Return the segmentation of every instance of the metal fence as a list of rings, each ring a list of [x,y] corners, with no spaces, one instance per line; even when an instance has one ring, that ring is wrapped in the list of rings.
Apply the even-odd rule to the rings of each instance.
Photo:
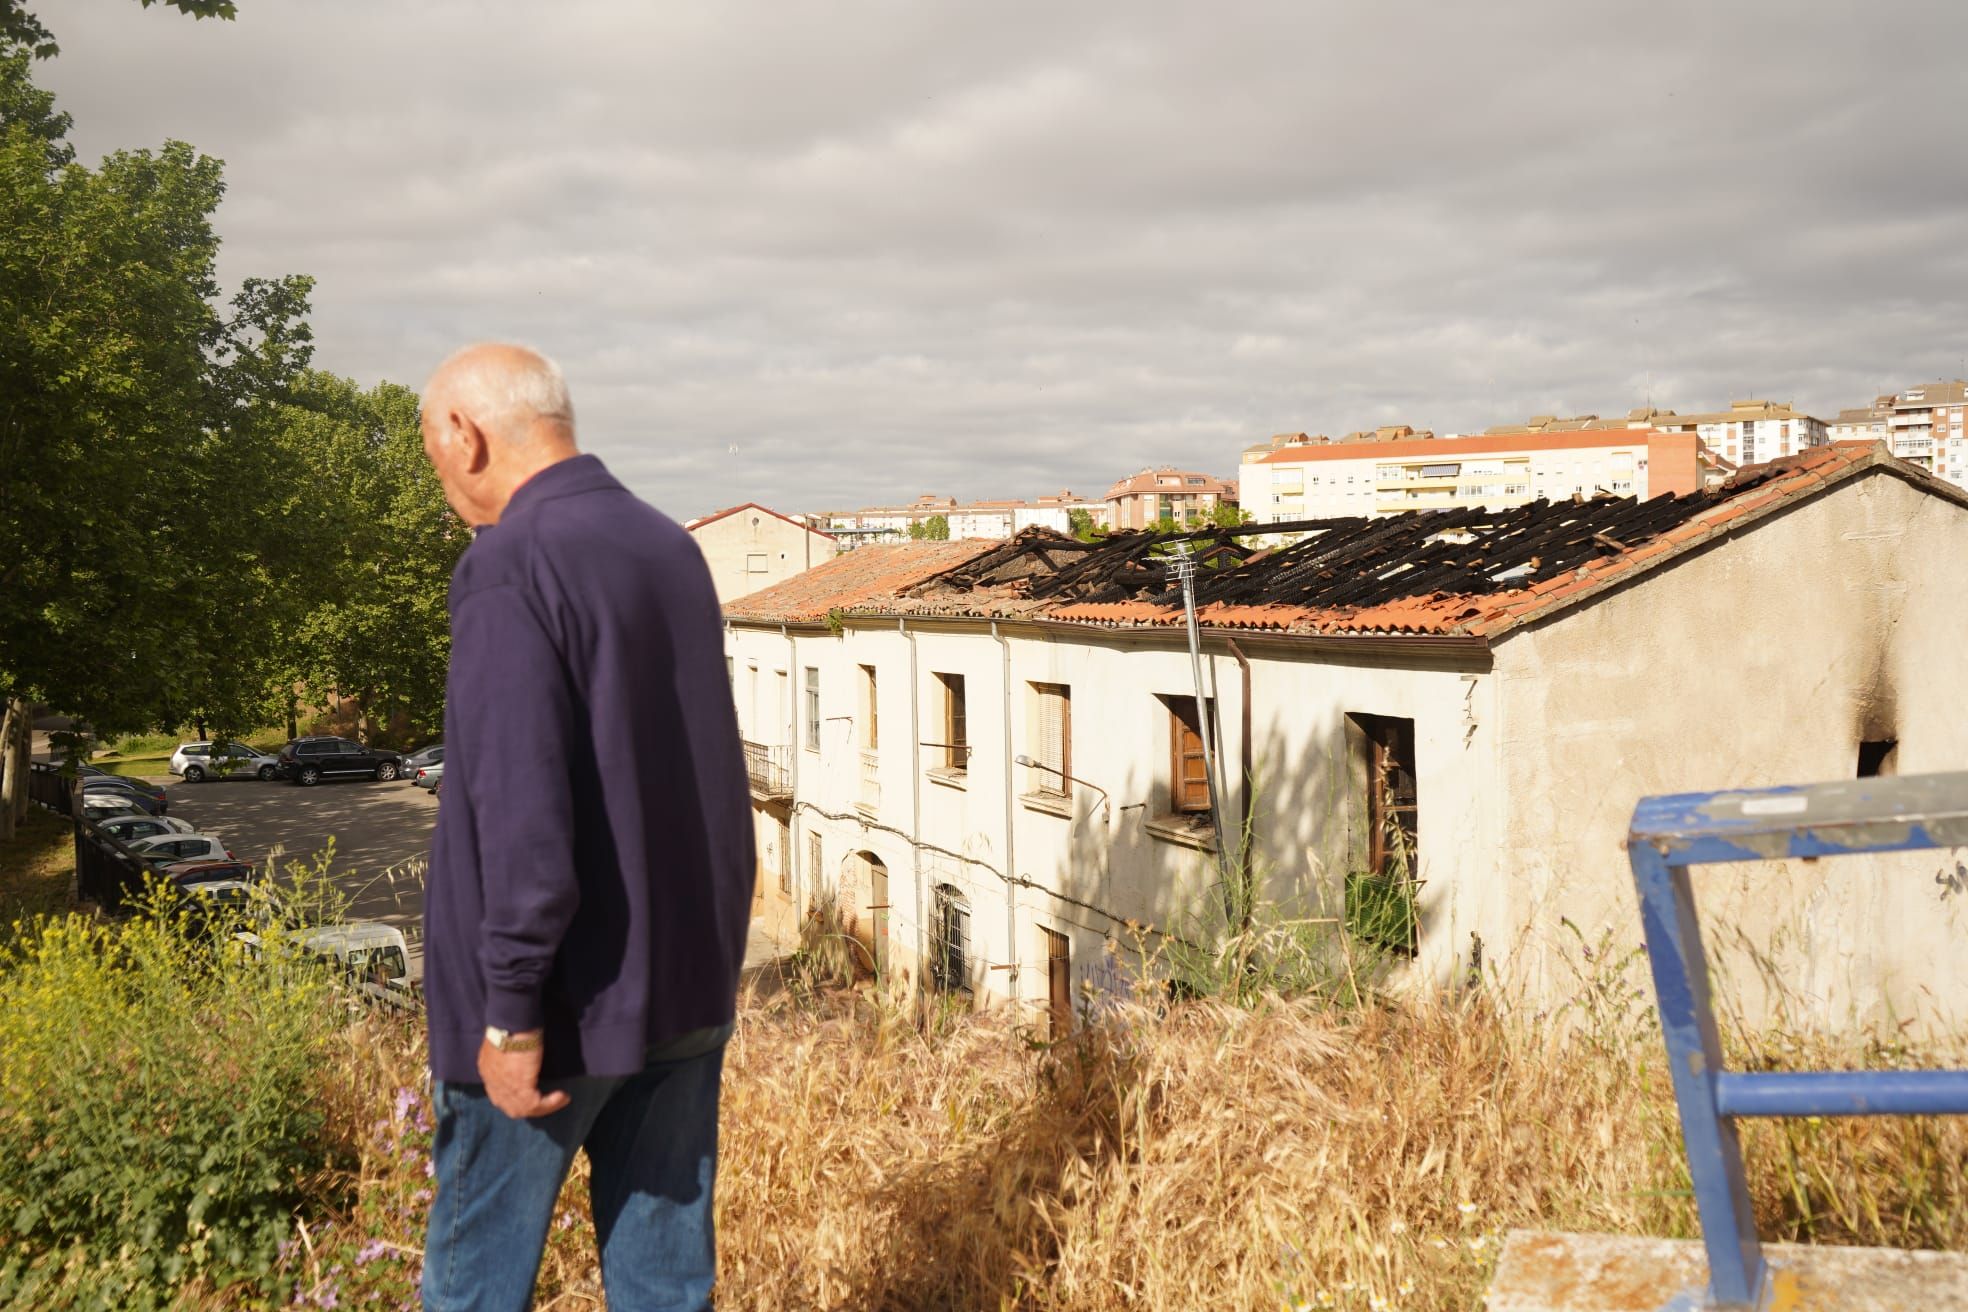
[[[1688,869],[1696,865],[1968,846],[1968,772],[1745,791],[1656,797],[1642,800],[1632,821],[1629,850],[1683,1135],[1710,1271],[1709,1307],[1762,1308],[1768,1304],[1767,1270],[1755,1226],[1734,1120],[1745,1117],[1937,1114],[1968,1114],[1968,1071],[1899,1071],[1744,1073],[1727,1071],[1711,1004],[1707,966]]]
[[[70,815],[73,807],[71,780],[52,765],[44,762],[33,762],[30,767],[28,786],[30,800],[64,816]]]
[[[80,896],[96,902],[109,911],[121,910],[126,902],[140,895],[148,868],[144,861],[119,840],[105,833],[95,823],[83,818],[74,821],[77,889]]]

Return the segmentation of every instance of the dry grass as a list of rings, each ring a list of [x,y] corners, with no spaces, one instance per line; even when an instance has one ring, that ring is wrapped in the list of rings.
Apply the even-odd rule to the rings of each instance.
[[[719,1202],[722,1306],[851,1309],[1478,1308],[1504,1230],[1522,1226],[1687,1236],[1696,1233],[1657,1036],[1643,1026],[1575,1029],[1562,1041],[1527,1031],[1481,1003],[1339,1010],[1310,1000],[1269,999],[1243,1010],[1208,1001],[1122,1010],[1053,1047],[996,1013],[921,1024],[863,991],[748,998],[728,1055]],[[1919,1247],[1968,1248],[1968,1122],[1886,1119],[1753,1125],[1746,1131],[1762,1229],[1767,1237]],[[369,1140],[343,1186],[353,1205],[316,1235],[305,1291],[338,1263],[342,1305],[392,1304],[411,1290],[427,1188],[415,1106],[400,1114],[422,1058],[414,1027],[395,1024],[353,1033],[335,1117]],[[540,1305],[571,1309],[601,1306],[581,1182],[575,1180],[542,1273]],[[1915,1064],[1935,1054],[1817,1049],[1780,1054],[1791,1066]]]

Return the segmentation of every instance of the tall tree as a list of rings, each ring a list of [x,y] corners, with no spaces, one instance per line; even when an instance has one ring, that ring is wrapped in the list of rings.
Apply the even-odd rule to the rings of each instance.
[[[254,508],[233,499],[260,483],[254,439],[288,380],[307,361],[306,280],[251,281],[222,313],[214,271],[219,244],[209,219],[223,192],[221,165],[183,143],[111,154],[94,170],[77,163],[65,139],[69,120],[31,80],[25,51],[0,54],[0,359],[0,695],[45,702],[112,730],[143,727],[198,696],[194,686],[214,664],[199,635],[211,632],[214,652],[251,614],[240,603],[244,572],[213,562],[214,544],[251,536],[231,527]]]
[[[17,45],[35,57],[44,58],[57,54],[59,49],[51,32],[27,6],[29,0],[0,0],[0,46]],[[171,7],[196,18],[213,17],[230,20],[236,16],[235,0],[162,0]],[[148,8],[161,0],[140,0],[143,7]]]
[[[305,472],[278,510],[298,537],[287,549],[306,554],[313,583],[291,647],[299,659],[291,672],[318,699],[331,693],[355,700],[374,735],[400,723],[411,735],[422,736],[440,725],[448,655],[448,587],[451,572],[471,533],[450,511],[422,450],[417,394],[387,382],[367,390],[329,373],[308,374],[283,412],[278,440],[292,466]]]

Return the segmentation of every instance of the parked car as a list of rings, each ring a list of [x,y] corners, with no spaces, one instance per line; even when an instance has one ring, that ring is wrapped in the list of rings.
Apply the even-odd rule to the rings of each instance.
[[[440,742],[428,745],[404,757],[401,763],[401,776],[406,780],[414,782],[417,780],[417,771],[436,765],[441,765],[444,758],[444,745]]]
[[[84,818],[99,823],[114,819],[136,818],[153,819],[152,812],[139,804],[135,797],[121,790],[99,790],[83,794],[82,802]]]
[[[278,756],[260,752],[244,744],[203,742],[181,743],[170,759],[168,767],[171,774],[183,777],[188,782],[200,782],[208,778],[254,778],[271,781],[278,772]]]
[[[173,834],[186,834],[194,832],[194,827],[184,820],[166,817],[151,817],[140,812],[106,818],[98,822],[99,829],[127,845],[148,837]]]
[[[161,815],[168,811],[168,799],[163,788],[138,779],[121,776],[106,775],[82,779],[85,800],[91,794],[113,794],[125,796],[148,814]]]
[[[418,768],[411,780],[414,786],[433,791],[441,781],[444,769],[443,764],[439,763]]]
[[[197,884],[229,880],[235,880],[250,884],[254,881],[254,868],[251,863],[232,859],[194,859],[177,861],[163,866],[157,871],[166,879],[182,888]]]
[[[217,837],[203,834],[174,834],[150,836],[128,845],[154,869],[189,861],[210,860],[233,860],[233,855]]]
[[[280,776],[302,786],[310,786],[332,778],[369,777],[386,782],[400,775],[402,759],[397,753],[366,747],[351,740],[338,737],[310,737],[294,740],[282,749],[277,761]]]

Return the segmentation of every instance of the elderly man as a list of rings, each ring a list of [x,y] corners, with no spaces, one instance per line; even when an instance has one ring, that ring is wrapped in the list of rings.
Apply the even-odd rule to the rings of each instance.
[[[712,582],[692,539],[576,448],[572,407],[560,370],[543,356],[516,346],[476,345],[440,366],[423,394],[423,444],[451,505],[478,535],[455,569],[450,596],[452,650],[445,719],[447,781],[427,886],[425,981],[437,1115],[436,1178],[422,1281],[426,1309],[520,1309],[528,1307],[557,1195],[578,1149],[591,1159],[590,1195],[609,1307],[620,1312],[708,1307],[714,1272],[713,1190],[720,1077],[747,933],[754,855],[747,788]]]

